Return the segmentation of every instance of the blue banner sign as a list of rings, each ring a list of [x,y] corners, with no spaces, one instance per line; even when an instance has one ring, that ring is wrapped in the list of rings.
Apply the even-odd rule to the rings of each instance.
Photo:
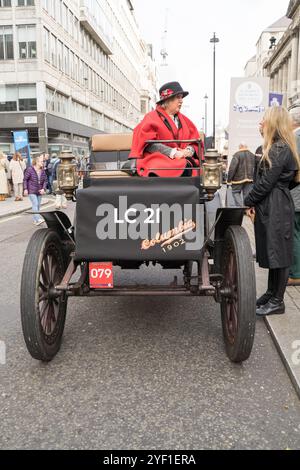
[[[24,130],[20,131],[13,131],[13,135],[15,151],[21,153],[22,157],[26,158],[27,160],[27,165],[30,165],[31,161],[30,152],[30,148],[28,136],[28,132],[27,130]]]
[[[283,94],[275,93],[270,93],[269,96],[269,105],[270,107],[275,106],[282,106],[283,100]]]

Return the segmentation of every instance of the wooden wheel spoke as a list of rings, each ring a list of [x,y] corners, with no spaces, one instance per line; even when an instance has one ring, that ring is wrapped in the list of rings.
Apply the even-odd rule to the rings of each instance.
[[[45,326],[47,318],[47,315],[49,304],[47,301],[44,301],[44,303],[43,307],[40,311],[40,319],[41,325],[44,331],[45,331]]]
[[[47,313],[49,303],[48,300],[45,300],[41,308],[40,309],[40,320],[42,321]]]
[[[53,278],[53,282],[54,286],[59,284],[61,282],[62,278],[63,277],[59,271],[60,270],[56,270],[55,274]]]
[[[51,334],[52,330],[52,325],[53,311],[53,305],[50,301],[47,317],[45,333],[49,335]]]
[[[45,287],[46,289],[49,284],[49,278],[47,274],[45,268],[45,266],[44,261],[41,266],[41,274],[43,282],[44,287]]]
[[[54,282],[57,276],[58,268],[58,264],[57,259],[52,256],[50,256],[49,268],[50,272],[50,276],[51,282]]]
[[[44,301],[48,300],[48,296],[47,292],[46,292],[40,288],[39,291],[39,303],[43,301]]]
[[[50,279],[50,275],[49,262],[49,255],[47,254],[44,258],[44,264],[43,262],[44,266],[45,273],[46,275],[48,280]]]
[[[43,290],[41,291],[47,292],[47,288],[45,286],[40,279],[39,284],[39,289]]]
[[[49,276],[50,281],[52,281],[53,277],[53,265],[54,267],[54,272],[55,270],[55,265],[52,254],[48,253],[47,259],[48,259]]]
[[[57,305],[53,302],[52,304],[51,315],[51,320],[54,324],[55,325],[57,317],[57,313],[58,313],[57,309]]]

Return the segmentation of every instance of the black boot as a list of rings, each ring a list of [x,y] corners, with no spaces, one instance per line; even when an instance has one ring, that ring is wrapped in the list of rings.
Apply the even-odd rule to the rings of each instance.
[[[273,292],[269,290],[267,290],[265,294],[258,298],[256,302],[256,306],[259,307],[266,304],[270,299],[273,295]]]
[[[261,306],[257,308],[256,313],[257,316],[265,316],[275,314],[284,314],[285,312],[285,305],[283,299],[278,298],[274,297],[271,297],[269,301],[264,305],[261,305]]]
[[[259,307],[266,304],[275,293],[276,275],[276,270],[272,269],[269,270],[268,279],[268,288],[265,294],[264,294],[259,298],[258,298],[256,302],[256,306]]]

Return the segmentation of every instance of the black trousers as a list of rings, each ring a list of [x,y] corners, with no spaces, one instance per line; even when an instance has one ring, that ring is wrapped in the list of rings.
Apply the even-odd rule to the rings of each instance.
[[[269,271],[268,282],[268,291],[272,292],[273,296],[277,298],[278,299],[283,300],[286,287],[289,276],[289,268],[280,268],[278,269],[270,269]]]

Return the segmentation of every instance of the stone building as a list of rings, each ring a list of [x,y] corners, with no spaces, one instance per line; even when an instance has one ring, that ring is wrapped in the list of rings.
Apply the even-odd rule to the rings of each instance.
[[[300,0],[290,0],[286,16],[292,21],[285,33],[272,51],[267,61],[264,65],[265,75],[270,76],[270,92],[283,93],[283,104],[288,107],[295,101],[300,98],[300,18]]]
[[[274,23],[265,29],[261,34],[256,44],[256,52],[255,56],[250,59],[247,63],[245,67],[245,77],[257,77],[264,76],[266,72],[265,71],[264,66],[272,54],[273,48],[275,44],[279,42],[285,33],[291,22],[291,20],[285,16],[284,16],[278,20]]]

